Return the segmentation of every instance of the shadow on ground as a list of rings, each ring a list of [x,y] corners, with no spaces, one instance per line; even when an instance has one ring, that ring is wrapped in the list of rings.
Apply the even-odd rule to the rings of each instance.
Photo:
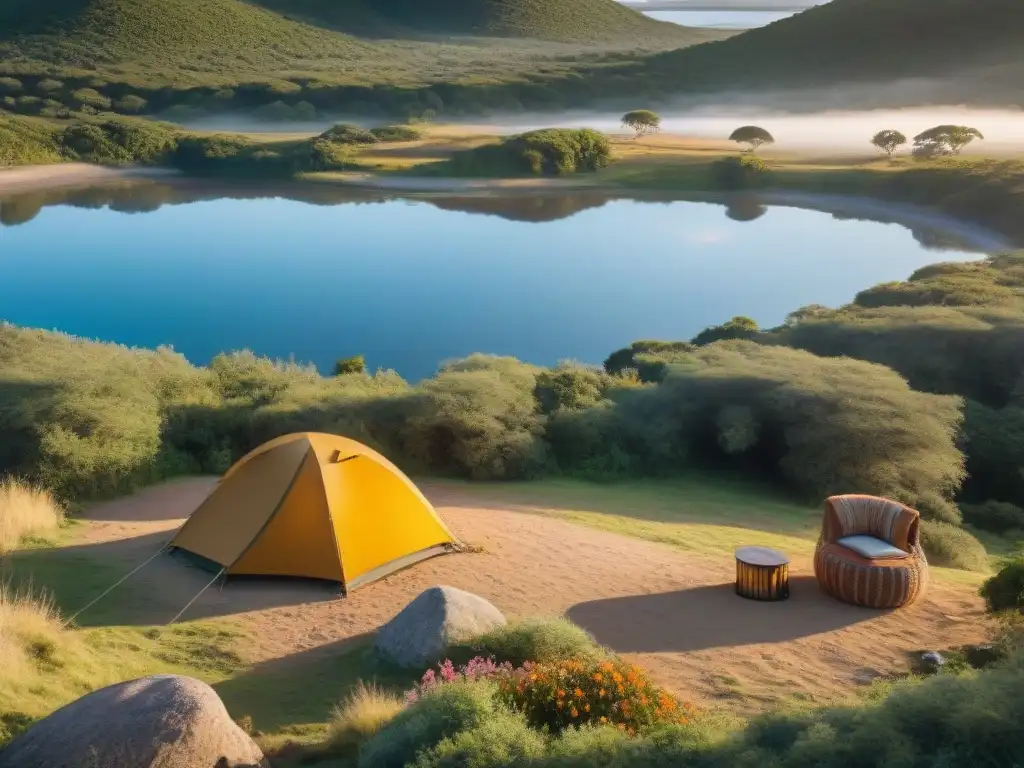
[[[14,586],[50,594],[63,615],[72,616],[123,577],[155,555],[154,559],[100,601],[77,616],[74,621],[81,626],[145,626],[166,624],[214,579],[216,572],[200,566],[181,554],[160,551],[174,534],[170,530],[119,540],[54,548],[22,550],[9,556],[0,575]],[[325,581],[273,578],[238,578],[212,584],[186,612],[180,620],[200,620],[276,607],[297,605],[339,599],[339,585]]]
[[[250,715],[259,730],[271,731],[298,725],[324,722],[330,719],[331,710],[359,680],[404,691],[412,687],[422,670],[404,671],[384,662],[375,654],[371,645],[373,633],[367,633],[257,664],[239,675],[213,686],[234,718]]]
[[[732,583],[700,587],[673,592],[596,600],[577,604],[566,612],[567,618],[588,630],[599,642],[618,652],[654,653],[661,652],[684,652],[767,643],[786,642],[847,627],[888,613],[844,604],[821,593],[814,578],[809,576],[791,579],[791,599],[780,602],[760,602],[738,597]]]

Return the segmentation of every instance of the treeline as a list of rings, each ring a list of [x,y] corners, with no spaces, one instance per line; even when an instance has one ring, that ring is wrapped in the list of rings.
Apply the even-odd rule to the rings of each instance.
[[[922,492],[916,503],[929,518],[958,525],[963,518],[978,527],[1024,539],[1024,254],[1005,254],[978,262],[937,264],[917,270],[908,281],[882,284],[859,293],[852,304],[836,309],[810,305],[791,314],[782,327],[762,331],[748,318],[736,318],[721,326],[705,330],[690,342],[640,342],[609,357],[605,367],[613,373],[635,368],[643,381],[661,381],[671,373],[673,366],[717,348],[715,343],[727,339],[742,339],[769,349],[780,346],[808,352],[837,363],[853,358],[881,365],[903,377],[915,391],[956,399],[955,410],[964,414],[955,442],[966,452],[966,477],[957,497],[961,508],[948,504],[950,486],[943,487],[933,478],[927,481],[936,493]],[[906,482],[905,460],[889,461],[889,469],[901,484]],[[875,432],[882,441],[881,452],[907,445],[900,439]],[[936,469],[938,454],[927,450],[914,453],[922,462]],[[821,428],[827,430],[841,416],[837,413],[823,420]]]

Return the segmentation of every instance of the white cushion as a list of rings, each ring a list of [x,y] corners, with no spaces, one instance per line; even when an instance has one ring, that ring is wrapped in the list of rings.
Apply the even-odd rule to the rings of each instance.
[[[853,551],[867,559],[902,558],[908,557],[908,553],[896,547],[881,539],[866,535],[855,535],[837,539],[838,544]]]

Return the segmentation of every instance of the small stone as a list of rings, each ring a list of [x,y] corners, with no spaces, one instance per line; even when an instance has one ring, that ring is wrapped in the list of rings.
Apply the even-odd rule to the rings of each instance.
[[[932,674],[938,672],[946,663],[946,659],[938,651],[926,651],[920,655],[920,667],[919,671]]]

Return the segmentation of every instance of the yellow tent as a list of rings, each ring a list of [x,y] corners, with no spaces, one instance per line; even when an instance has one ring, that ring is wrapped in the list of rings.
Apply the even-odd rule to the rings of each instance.
[[[427,558],[453,550],[459,544],[421,492],[399,469],[377,452],[353,440],[328,434],[298,433],[280,437],[256,448],[231,467],[211,495],[196,509],[170,543],[171,547],[190,552],[223,568],[227,574],[298,576],[338,581],[346,591]]]

